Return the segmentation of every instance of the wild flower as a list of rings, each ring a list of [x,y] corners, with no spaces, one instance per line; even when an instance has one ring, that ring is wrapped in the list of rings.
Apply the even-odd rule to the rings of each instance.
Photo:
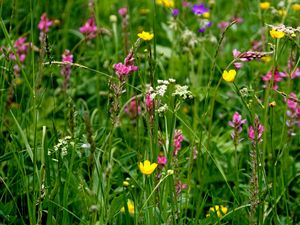
[[[242,119],[242,116],[237,112],[235,112],[232,118],[232,121],[229,121],[229,126],[233,128],[234,129],[232,133],[231,132],[231,136],[234,141],[235,145],[237,145],[240,141],[240,140],[239,136],[242,131],[242,125],[246,123],[246,119]]]
[[[126,112],[128,116],[132,119],[136,118],[137,116],[141,114],[141,108],[140,106],[137,98],[133,98],[135,99],[132,99],[128,105],[124,108],[125,114]]]
[[[177,156],[179,151],[181,148],[181,143],[182,143],[184,138],[183,137],[182,131],[180,130],[175,130],[174,134],[173,143],[174,148],[173,153],[174,156]]]
[[[183,181],[178,181],[175,186],[176,194],[178,195],[185,189],[187,189],[187,184],[183,183],[181,182]]]
[[[282,72],[279,72],[278,68],[276,68],[275,71],[272,70],[274,69],[269,70],[265,76],[262,76],[262,80],[266,82],[270,81],[272,79],[273,73],[274,73],[273,83],[273,87],[271,87],[275,90],[279,89],[278,88],[278,83],[282,81],[282,78],[286,75]]]
[[[259,3],[259,7],[263,10],[265,10],[269,9],[271,4],[269,3],[271,2],[266,2],[268,1]]]
[[[286,101],[287,105],[287,113],[286,111],[287,119],[286,124],[288,128],[288,136],[291,137],[296,135],[296,133],[294,133],[294,126],[297,124],[300,128],[300,106],[298,106],[298,98],[296,94],[292,92],[289,96]]]
[[[180,12],[179,9],[175,8],[173,9],[172,10],[171,14],[173,17],[177,17],[178,16]]]
[[[62,158],[68,154],[68,149],[70,144],[72,145],[73,143],[71,141],[71,136],[67,136],[63,138],[58,140],[58,144],[55,145],[53,149],[49,149],[48,154],[49,156],[57,152],[59,152],[60,153]]]
[[[186,29],[182,32],[181,39],[182,41],[185,46],[184,47],[188,49],[194,49],[195,47],[199,42],[195,33],[187,29]]]
[[[294,3],[291,8],[296,11],[300,11],[300,4],[298,3]]]
[[[86,35],[87,39],[92,39],[96,37],[97,35],[97,31],[98,31],[95,20],[94,18],[89,18],[85,24],[81,27],[79,29],[80,32]]]
[[[46,33],[48,32],[50,27],[54,25],[52,24],[54,24],[52,20],[51,20],[47,17],[47,13],[43,13],[38,24],[38,29],[42,32]]]
[[[284,37],[285,35],[286,34],[282,31],[278,31],[274,29],[273,28],[270,32],[271,37],[275,39],[280,39]]]
[[[153,110],[154,104],[153,98],[151,97],[150,93],[147,93],[145,99],[145,105],[148,112],[151,112]]]
[[[144,163],[140,162],[139,164],[139,168],[141,172],[142,173],[146,175],[151,175],[154,171],[156,168],[158,164],[156,163],[150,163],[150,161],[149,160],[145,160]]]
[[[18,56],[21,66],[25,61],[27,55],[28,49],[28,48],[31,44],[27,42],[26,41],[26,37],[21,37],[16,40],[14,45],[15,51],[15,53],[11,50],[9,50],[9,59],[12,61],[16,61],[17,59],[17,57],[15,56]],[[21,69],[19,65],[20,64],[15,63],[14,67],[14,73],[15,75],[19,75]],[[16,55],[14,54],[16,53]]]
[[[193,97],[192,92],[188,90],[189,87],[185,85],[183,86],[182,86],[178,84],[175,85],[175,90],[172,94],[172,96],[180,96],[182,99],[191,98]]]
[[[253,143],[257,141],[258,142],[262,142],[262,138],[264,130],[264,126],[261,124],[260,123],[258,118],[256,117],[254,122],[254,126],[250,126],[248,130],[248,137]]]
[[[157,158],[157,163],[160,165],[165,166],[167,163],[167,159],[164,155],[163,153],[160,153]]]
[[[130,51],[128,55],[126,57],[124,61],[124,64],[120,63],[114,64],[114,69],[120,80],[123,80],[125,76],[126,77],[131,73],[138,70],[138,67],[136,66],[134,66],[134,55],[133,51]]]
[[[153,39],[154,35],[154,34],[147,32],[143,31],[140,33],[138,33],[138,37],[145,41],[149,41]]]
[[[47,17],[47,13],[43,13],[38,24],[38,28],[40,31],[39,39],[42,43],[43,42],[45,38],[47,33],[48,33],[50,27],[54,25],[54,22]]]
[[[205,4],[194,4],[192,8],[192,12],[196,15],[201,15],[208,12],[210,10],[203,5]]]
[[[214,206],[209,208],[209,211],[207,215],[206,213],[206,217],[209,217],[213,215],[217,215],[217,217],[221,217],[225,215],[228,211],[228,208],[222,205],[216,205]]]
[[[287,69],[291,72],[291,79],[295,79],[296,77],[300,77],[300,68],[298,67],[294,69],[295,63],[295,61],[291,58],[289,58],[288,61],[287,65]],[[289,74],[290,73],[286,72],[286,76],[289,76]]]
[[[118,10],[118,14],[123,17],[125,17],[127,15],[128,11],[127,7],[123,7]]]
[[[233,82],[235,80],[236,72],[236,71],[232,69],[228,71],[226,70],[223,71],[222,78],[227,82]]]
[[[198,30],[199,33],[203,33],[205,32],[207,28],[212,26],[212,22],[206,19],[204,19],[200,21],[200,28]]]
[[[203,17],[207,19],[210,18],[210,13],[208,12],[206,12],[202,14]]]
[[[73,63],[73,56],[69,50],[65,50],[62,56],[62,62],[68,63],[68,64],[63,65],[61,71],[61,75],[64,76],[65,80],[64,81],[64,90],[66,90],[67,89],[70,78],[71,72],[71,64],[69,64],[69,63]]]
[[[132,200],[128,199],[127,204],[127,208],[130,215],[134,215],[135,210],[134,207],[134,202]],[[121,213],[125,213],[125,207],[122,207],[120,210]]]
[[[156,0],[156,3],[160,5],[164,5],[162,6],[169,8],[173,8],[174,6],[174,0]]]

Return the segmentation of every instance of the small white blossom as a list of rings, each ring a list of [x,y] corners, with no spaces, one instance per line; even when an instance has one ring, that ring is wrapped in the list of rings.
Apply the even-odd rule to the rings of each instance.
[[[157,86],[157,92],[160,96],[164,96],[165,93],[167,89],[167,85],[163,84],[164,85]]]
[[[188,90],[188,86],[185,85],[183,86],[177,84],[176,86],[175,84],[175,92],[171,95],[175,96],[177,95],[184,99],[188,98],[192,98],[193,97],[191,92]]]

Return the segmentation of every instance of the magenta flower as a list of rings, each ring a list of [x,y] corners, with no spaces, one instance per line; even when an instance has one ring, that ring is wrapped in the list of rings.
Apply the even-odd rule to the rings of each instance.
[[[88,39],[92,39],[96,37],[97,35],[97,28],[96,23],[94,18],[89,18],[85,24],[81,27],[80,27],[79,31],[84,34],[85,34]]]
[[[205,4],[194,4],[192,8],[192,12],[196,15],[201,15],[209,11],[210,10],[203,5]]]
[[[128,116],[132,119],[136,118],[137,116],[141,114],[141,108],[136,98],[135,98],[131,100],[129,104],[125,107],[124,111],[128,114]]]
[[[254,127],[252,126],[249,127],[248,132],[248,138],[254,142],[256,142],[256,138],[255,138],[257,134],[257,142],[261,142],[262,141],[262,137],[264,130],[264,129],[263,125],[259,122],[258,118],[255,118],[254,125]]]
[[[40,21],[38,25],[38,28],[41,32],[46,33],[49,31],[49,27],[53,26],[53,21],[48,18],[46,13],[43,13],[41,17]]]
[[[220,30],[225,30],[226,27],[229,26],[230,23],[226,21],[222,21],[218,23],[218,28],[222,29]]]
[[[118,10],[118,14],[123,17],[125,17],[127,15],[128,11],[127,7],[123,7]]]
[[[278,68],[276,68],[274,72],[274,76],[273,87],[274,90],[277,90],[278,86],[277,84],[281,81],[282,81],[282,78],[286,76],[285,75],[283,72],[279,72]],[[272,78],[273,73],[273,69],[269,70],[265,76],[262,76],[262,80],[266,82],[270,81]]]
[[[157,163],[160,165],[165,166],[167,163],[167,158],[163,155],[159,155],[157,158]]]
[[[177,156],[178,153],[181,148],[181,144],[183,141],[183,136],[181,130],[175,130],[174,135],[173,141],[174,143],[174,150],[173,155],[176,156]]]
[[[125,77],[126,77],[131,73],[138,70],[138,67],[136,66],[134,66],[134,55],[132,51],[130,51],[128,55],[126,57],[124,61],[124,64],[120,63],[114,64],[114,69],[120,80],[124,79],[122,78]]]

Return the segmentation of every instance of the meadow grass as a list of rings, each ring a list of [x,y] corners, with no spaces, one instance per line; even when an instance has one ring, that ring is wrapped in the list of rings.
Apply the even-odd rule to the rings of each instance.
[[[0,0],[1,27],[0,86],[0,224],[62,224],[143,224],[147,225],[168,224],[261,224],[300,224],[300,163],[299,159],[300,95],[299,18],[300,3],[292,0],[263,2],[242,0],[234,1],[217,0],[201,1],[161,0],[129,0],[125,1],[105,0],[42,0]]]

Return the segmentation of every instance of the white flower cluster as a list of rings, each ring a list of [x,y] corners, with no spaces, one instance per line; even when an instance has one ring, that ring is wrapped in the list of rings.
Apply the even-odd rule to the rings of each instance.
[[[61,156],[63,157],[67,155],[68,154],[68,150],[69,144],[71,144],[73,143],[70,143],[71,137],[72,136],[67,136],[62,139],[60,139],[58,140],[58,144],[54,146],[53,150],[50,149],[48,152],[48,155],[52,155],[54,153],[59,151],[60,153],[61,151]]]
[[[173,95],[171,96],[175,96],[177,95],[181,97],[183,99],[189,98],[193,98],[193,96],[191,92],[191,91],[188,90],[188,86],[185,85],[183,86],[176,84],[175,87],[175,92],[171,94]]]
[[[296,28],[291,27],[289,26],[287,27],[283,24],[279,24],[281,25],[268,25],[268,26],[277,31],[279,31],[283,32],[287,35],[293,36],[297,35],[294,33],[300,32],[300,26],[299,26]]]
[[[196,34],[193,32],[187,29],[183,31],[181,38],[184,44],[188,47],[192,49],[198,44],[199,40],[197,38]]]

